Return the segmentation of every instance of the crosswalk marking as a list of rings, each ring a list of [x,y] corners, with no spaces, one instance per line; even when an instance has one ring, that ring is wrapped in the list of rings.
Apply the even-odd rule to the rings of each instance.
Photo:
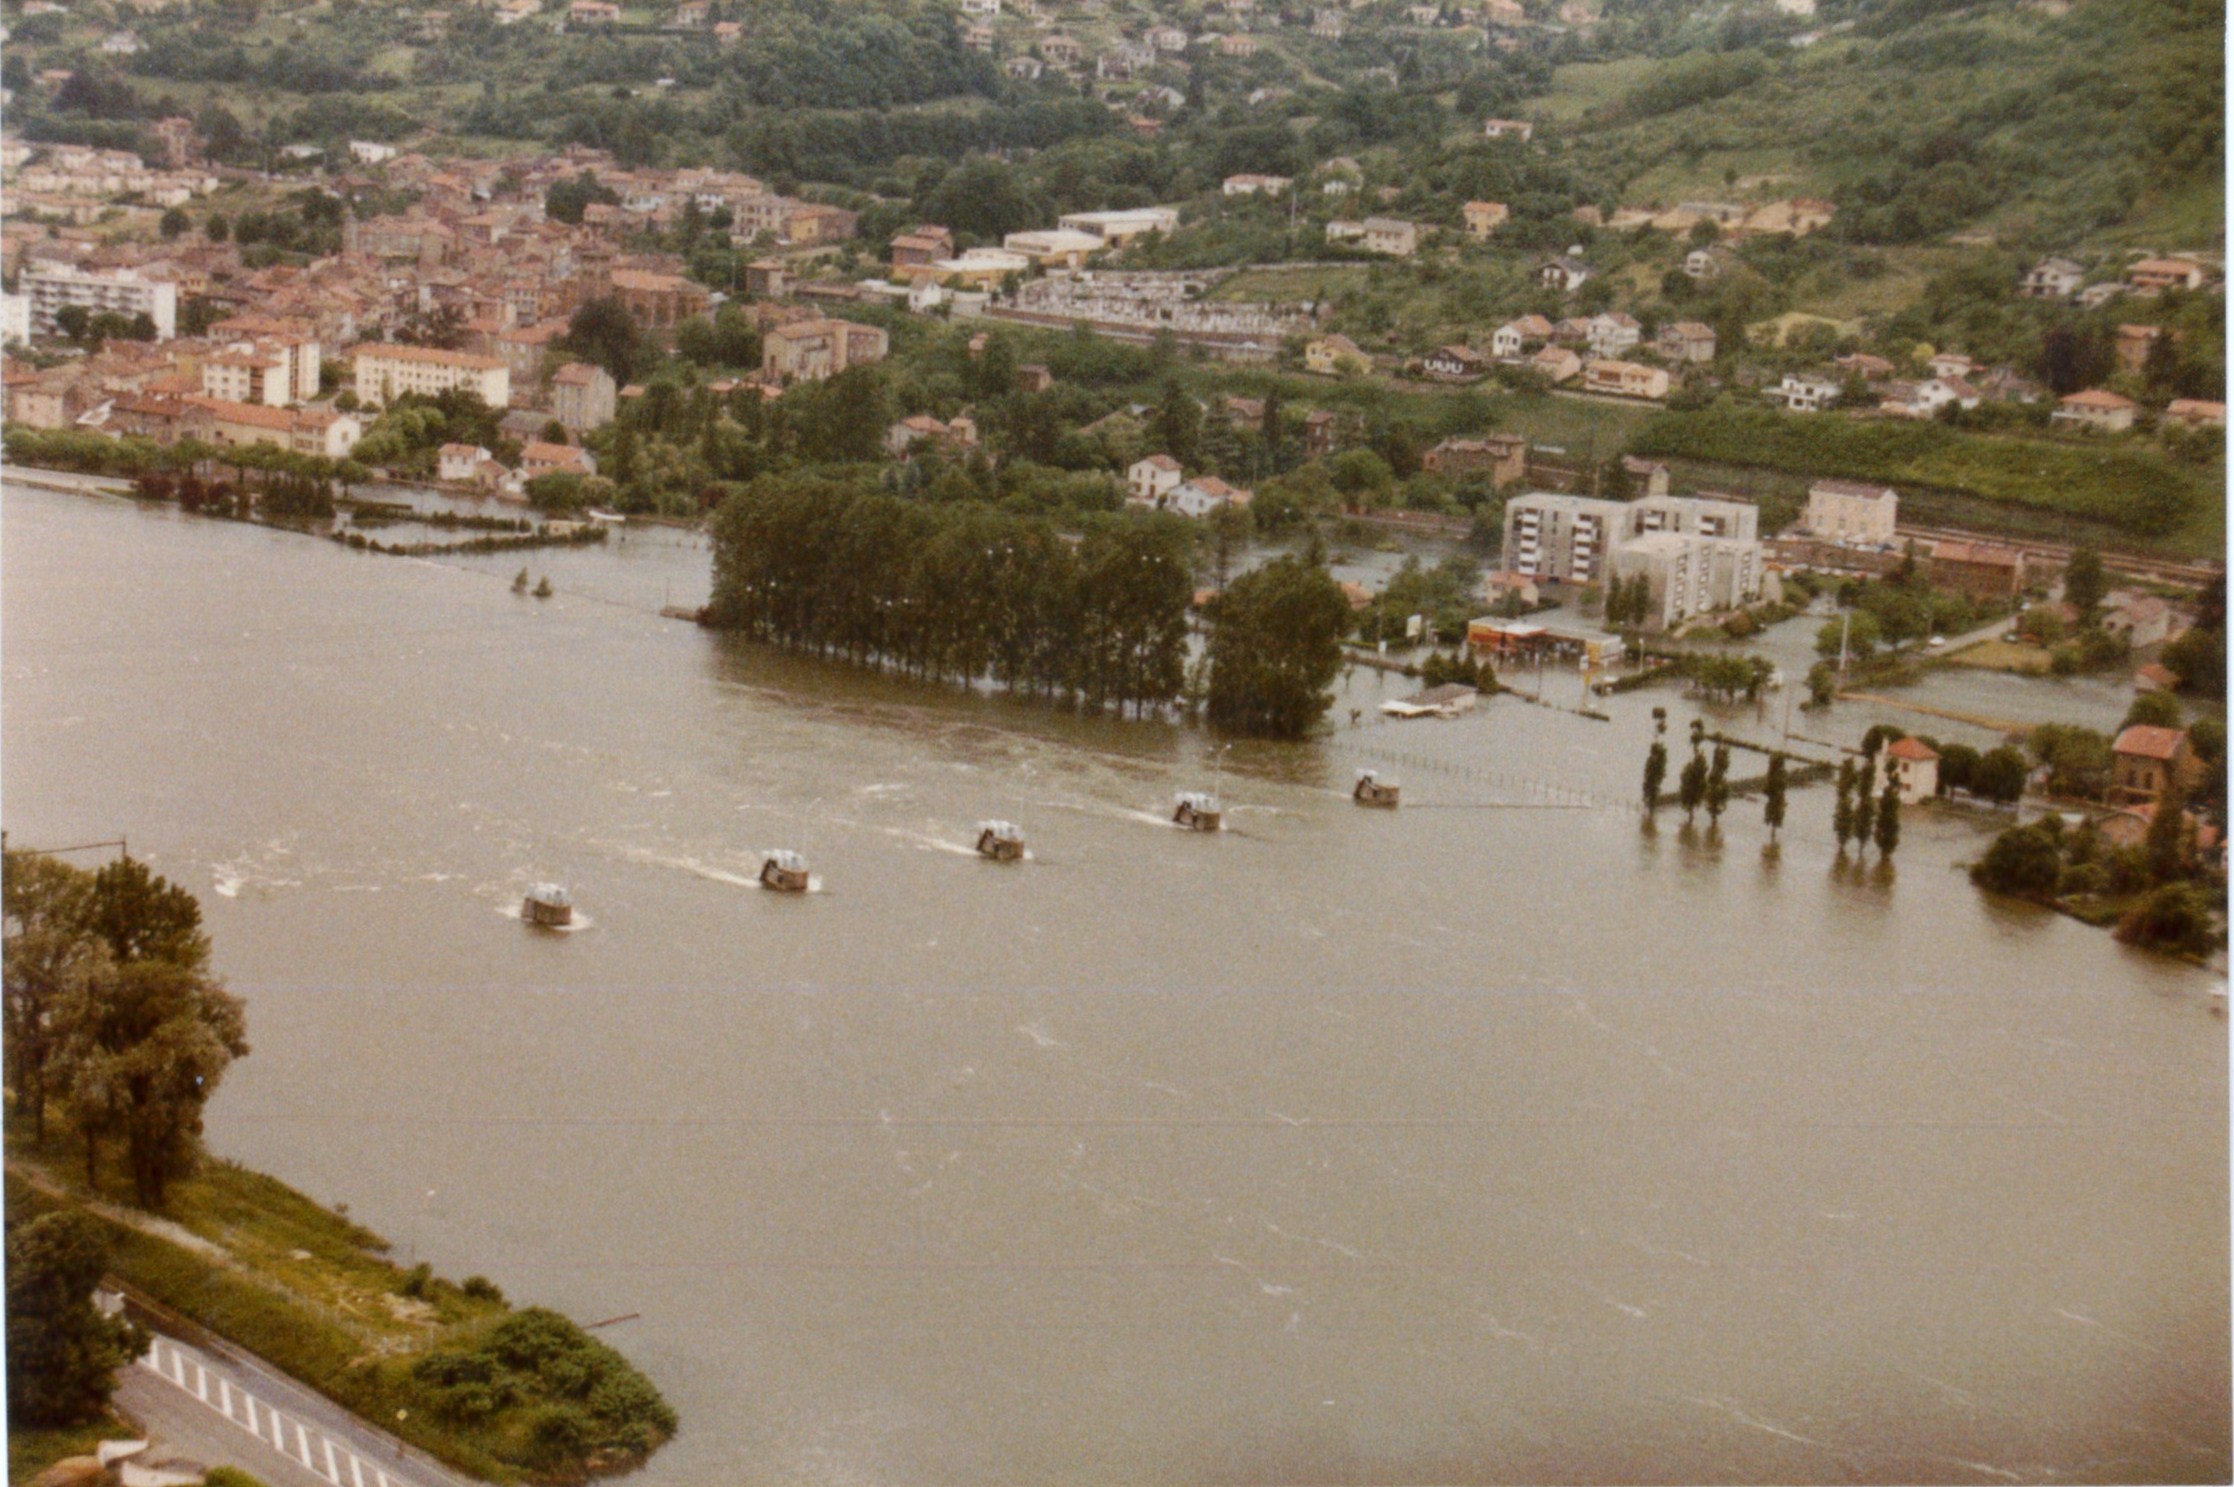
[[[367,1487],[367,1462],[358,1453],[300,1419],[293,1418],[242,1389],[236,1391],[226,1374],[214,1373],[185,1347],[170,1338],[158,1338],[138,1365],[227,1418],[336,1486]],[[393,1478],[376,1465],[368,1473],[377,1487],[415,1487],[408,1480]],[[218,1386],[218,1398],[212,1402],[209,1387],[213,1375]],[[233,1407],[236,1393],[244,1410],[238,1415]],[[291,1448],[286,1434],[291,1425],[295,1437]],[[318,1454],[323,1451],[325,1470],[319,1470]],[[349,1474],[345,1480],[340,1463],[346,1460]],[[260,1403],[268,1428],[256,1412]],[[193,1369],[193,1383],[188,1383],[188,1365]]]

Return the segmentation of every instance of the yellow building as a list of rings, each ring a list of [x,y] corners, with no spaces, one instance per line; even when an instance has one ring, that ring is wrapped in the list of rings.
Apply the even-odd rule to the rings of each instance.
[[[510,366],[502,359],[423,347],[382,343],[358,346],[354,358],[355,389],[361,402],[383,405],[398,396],[411,392],[431,397],[456,387],[475,392],[492,408],[505,408],[510,402]]]

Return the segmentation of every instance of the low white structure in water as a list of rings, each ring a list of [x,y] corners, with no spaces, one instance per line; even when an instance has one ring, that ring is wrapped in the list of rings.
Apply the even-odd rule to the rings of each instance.
[[[1019,860],[1023,855],[1025,843],[1021,828],[1014,823],[1002,820],[987,820],[979,823],[976,847],[977,852],[991,859],[1004,862]]]
[[[1222,806],[1215,796],[1201,792],[1184,792],[1177,795],[1173,822],[1193,830],[1214,832],[1220,829],[1222,818]]]
[[[807,860],[795,851],[776,849],[767,853],[759,877],[762,886],[780,891],[805,892],[809,885],[809,870]]]
[[[522,920],[529,924],[548,927],[565,927],[571,924],[573,911],[570,895],[565,887],[554,883],[538,883],[530,888],[524,898],[522,908]]]
[[[1363,805],[1392,808],[1399,804],[1400,784],[1395,778],[1382,776],[1375,769],[1359,769],[1353,792],[1353,799]]]

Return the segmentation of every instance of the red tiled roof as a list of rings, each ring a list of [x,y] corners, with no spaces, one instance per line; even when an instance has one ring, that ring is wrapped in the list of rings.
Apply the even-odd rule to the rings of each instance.
[[[2106,389],[2087,389],[2064,397],[2061,402],[2064,407],[2100,408],[2106,410],[2131,409],[2136,406],[2133,401]]]
[[[364,343],[353,349],[353,358],[370,355],[399,360],[483,370],[504,369],[508,364],[501,359],[445,350],[394,343]]]
[[[2125,729],[2115,741],[2113,753],[2166,761],[2173,759],[2186,741],[2185,730],[2147,725],[2135,725]]]
[[[1941,755],[1914,737],[1902,737],[1888,745],[1886,751],[1890,757],[1913,762],[1937,761]]]

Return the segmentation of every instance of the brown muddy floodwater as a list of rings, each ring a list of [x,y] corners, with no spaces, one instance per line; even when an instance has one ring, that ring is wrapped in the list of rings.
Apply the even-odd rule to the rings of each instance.
[[[560,589],[543,603],[507,591],[516,555],[456,565],[355,555],[313,540],[75,496],[14,489],[4,503],[4,788],[11,841],[32,845],[116,834],[203,898],[221,969],[248,1000],[254,1046],[211,1110],[212,1146],[351,1210],[412,1256],[590,1319],[641,1312],[609,1334],[658,1380],[685,1424],[645,1483],[2224,1481],[2229,1473],[2227,1043],[2210,973],[2126,951],[2099,930],[1979,896],[1958,871],[1987,828],[1912,811],[1894,873],[1835,863],[1824,791],[1796,792],[1780,856],[1764,859],[1757,802],[1739,802],[1715,839],[1629,810],[1656,701],[1681,733],[1694,708],[1668,691],[1614,699],[1608,724],[1501,697],[1456,722],[1378,723],[1381,678],[1357,675],[1326,743],[1236,747],[1221,761],[1230,830],[1214,838],[1164,824],[1173,792],[1214,780],[1204,737],[915,687],[727,642],[651,612],[704,595],[707,552],[673,532],[530,562]],[[561,936],[515,922],[523,886],[546,876],[569,884],[588,924]],[[751,887],[761,848],[807,852],[821,890],[790,898]],[[1004,868],[971,856],[972,823],[992,815],[1024,825],[1032,860]],[[1399,812],[1354,808],[1351,773],[1379,761],[1405,780]],[[1872,715],[1846,707],[1812,730],[1856,736]],[[1609,802],[1565,809],[1526,780]]]

